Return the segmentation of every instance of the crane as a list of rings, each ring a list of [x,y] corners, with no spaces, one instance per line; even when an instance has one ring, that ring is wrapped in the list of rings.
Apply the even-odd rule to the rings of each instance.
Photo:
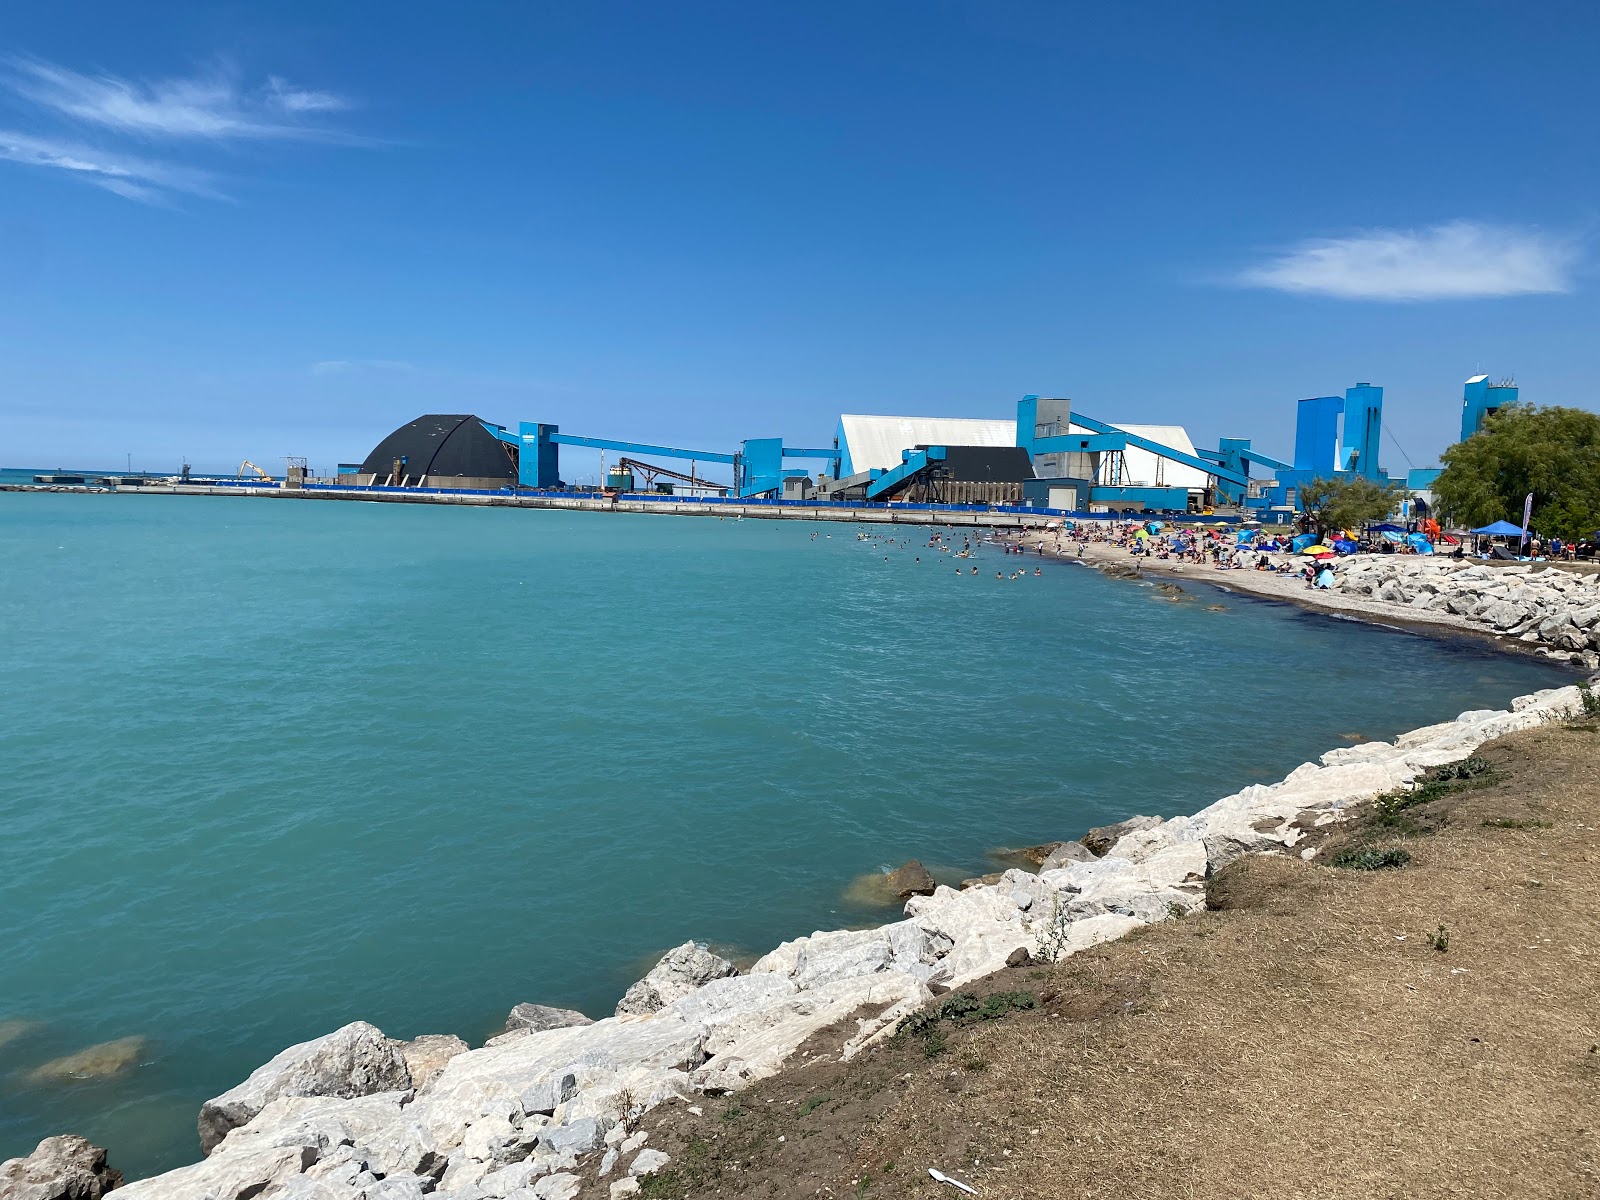
[[[237,478],[245,478],[246,467],[261,477],[262,481],[269,484],[277,483],[270,474],[246,458],[241,463],[237,474]]]

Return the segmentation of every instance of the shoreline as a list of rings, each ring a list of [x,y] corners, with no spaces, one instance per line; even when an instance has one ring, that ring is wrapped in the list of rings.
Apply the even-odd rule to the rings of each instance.
[[[1209,566],[1187,565],[1187,570],[1184,570],[1184,565],[1172,565],[1155,560],[1144,560],[1144,558],[1134,558],[1133,562],[1145,569],[1156,565],[1166,569],[1161,571],[1150,571],[1150,574],[1159,574],[1164,578],[1169,578],[1176,582],[1187,580],[1201,582],[1223,590],[1234,590],[1237,594],[1265,602],[1272,600],[1289,600],[1292,604],[1299,598],[1289,592],[1297,587],[1302,587],[1298,580],[1290,576],[1283,578],[1272,576],[1269,581],[1278,585],[1277,589],[1268,589],[1264,587],[1233,586],[1238,576],[1245,576],[1253,581],[1258,574],[1251,571],[1217,571]],[[1485,638],[1503,650],[1522,650],[1524,654],[1529,649],[1522,643],[1509,642],[1483,634],[1482,630],[1475,629],[1459,619],[1442,620],[1438,621],[1413,621],[1422,629],[1408,630],[1408,632],[1425,632],[1436,637],[1442,637],[1446,635],[1473,634],[1475,641]],[[1125,551],[1113,546],[1104,546],[1104,544],[1091,544],[1085,547],[1085,558],[1078,560],[1075,556],[1075,543],[1066,554],[1051,554],[1047,551],[1045,556],[1056,562],[1082,562],[1082,565],[1094,567],[1107,563],[1117,562],[1131,557]],[[1329,597],[1325,594],[1330,602],[1319,605],[1312,603],[1303,603],[1307,608],[1344,619],[1355,619],[1376,624],[1387,624],[1387,622],[1373,621],[1369,613],[1362,613],[1357,605],[1349,605],[1337,602],[1345,599],[1338,594],[1334,594]],[[809,942],[813,939],[824,938],[834,938],[835,934],[851,934],[849,935],[877,933],[891,926],[905,924],[891,915],[885,914],[880,920],[886,923],[877,923],[866,930],[839,930],[832,933],[818,933],[810,934],[810,938],[799,938],[789,942],[785,942],[770,954],[763,956],[759,963],[788,946],[794,946],[795,942]],[[1121,926],[1114,922],[1106,922],[1106,930],[1118,930],[1109,935],[1116,938],[1142,923],[1150,923],[1150,920],[1162,920],[1162,915],[1156,914],[1148,920],[1134,920],[1133,925]],[[1131,914],[1121,914],[1107,907],[1105,911],[1086,918],[1077,923],[1084,923],[1099,917],[1128,917],[1141,918],[1150,915],[1143,909],[1137,909]],[[1019,882],[1013,876],[1017,872],[1003,872],[1006,887]],[[1411,611],[1400,605],[1382,605],[1382,608],[1392,608],[1399,611]],[[1330,755],[1339,754],[1338,750],[1330,750],[1320,761],[1326,764]],[[1403,742],[1406,738],[1410,738],[1411,734],[1403,734],[1394,741]],[[1387,746],[1386,742],[1371,742],[1368,746]],[[1287,778],[1279,784],[1273,784],[1269,787],[1279,787],[1291,780]],[[933,979],[934,984],[946,987],[946,982]],[[1021,872],[1022,875],[1033,875],[1038,878],[1038,872]],[[737,978],[750,978],[750,973],[742,974]],[[949,982],[949,986],[960,986],[960,982]],[[922,983],[926,986],[931,983],[926,978]],[[1180,821],[1188,818],[1173,818],[1173,821]],[[1079,946],[1074,949],[1086,949],[1086,946]],[[462,1050],[466,1050],[466,1043],[462,1043]],[[1182,888],[1181,882],[1173,888]],[[1370,608],[1378,608],[1375,602]],[[1427,726],[1427,728],[1438,728],[1438,726]],[[757,1074],[758,1079],[766,1076]],[[869,1000],[876,999],[869,994]],[[1205,578],[1214,574],[1215,578]],[[1350,749],[1360,749],[1360,747],[1350,747]],[[179,1170],[189,1170],[189,1168],[179,1168]],[[1290,778],[1299,772],[1294,771]],[[410,1107],[409,1103],[401,1107]],[[1097,944],[1092,941],[1087,944]],[[1251,788],[1244,791],[1249,793]],[[1345,613],[1350,610],[1349,616]],[[443,1035],[444,1038],[452,1035]],[[470,1054],[478,1051],[469,1051]],[[156,1179],[164,1176],[155,1176]],[[949,957],[948,953],[943,957]]]
[[[1409,786],[1430,768],[1461,760],[1490,739],[1584,713],[1584,696],[1571,685],[1515,698],[1505,710],[1478,710],[1383,741],[1334,748],[1271,785],[1250,785],[1186,817],[1130,819],[1102,858],[1086,850],[1037,872],[1011,868],[995,883],[912,896],[898,921],[868,929],[820,931],[783,942],[743,972],[689,943],[670,954],[628,993],[648,999],[595,1022],[567,1013],[560,1028],[540,1024],[473,1050],[450,1034],[397,1043],[361,1022],[287,1050],[202,1110],[202,1124],[214,1134],[202,1161],[127,1185],[128,1200],[199,1200],[224,1185],[267,1196],[324,1160],[324,1147],[357,1148],[363,1161],[422,1193],[437,1191],[468,1200],[495,1195],[508,1170],[542,1186],[533,1196],[571,1199],[597,1163],[609,1173],[644,1111],[730,1092],[822,1055],[848,1061],[893,1034],[901,1020],[942,995],[1029,959],[1052,962],[1205,906],[1205,878],[1243,856],[1267,852],[1315,858],[1315,833],[1378,794]],[[425,1079],[412,1052],[453,1042]],[[292,1160],[262,1155],[269,1146],[298,1146]],[[363,1195],[353,1183],[325,1193],[332,1200]],[[366,1060],[387,1057],[389,1073],[371,1073]],[[351,1079],[352,1051],[364,1075]]]
[[[1210,565],[1132,556],[1126,549],[1104,541],[1084,543],[1084,556],[1076,557],[1077,542],[1066,542],[1058,552],[1050,535],[1029,535],[1019,540],[1029,548],[1044,544],[1046,561],[1078,564],[1098,571],[1109,565],[1136,568],[1142,580],[1158,583],[1167,580],[1180,580],[1261,601],[1284,603],[1327,616],[1435,638],[1455,638],[1579,671],[1583,669],[1541,652],[1541,646],[1481,628],[1458,614],[1422,613],[1410,605],[1389,602],[1329,589],[1309,589],[1297,574],[1248,570],[1223,570]],[[1292,556],[1278,554],[1273,556],[1286,563]]]

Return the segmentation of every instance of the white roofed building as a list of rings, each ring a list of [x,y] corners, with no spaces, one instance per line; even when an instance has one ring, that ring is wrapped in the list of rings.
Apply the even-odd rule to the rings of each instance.
[[[837,432],[841,477],[869,470],[892,470],[902,463],[902,452],[923,445],[1006,447],[1017,445],[1016,420],[890,416],[847,414],[840,416]],[[1130,446],[1119,454],[1099,453],[1099,477],[1092,482],[1103,487],[1179,488],[1201,493],[1209,486],[1209,476],[1198,468],[1166,459],[1146,449]],[[1116,428],[1195,457],[1195,447],[1184,427],[1174,425],[1118,424]],[[1091,430],[1072,423],[1070,433],[1091,434]]]
[[[1101,455],[1100,478],[1095,481],[1102,486],[1185,488],[1192,491],[1204,491],[1209,483],[1210,476],[1197,468],[1162,458],[1150,451],[1129,445],[1120,455],[1121,463],[1116,462],[1119,456],[1108,454]],[[1195,446],[1182,426],[1117,423],[1118,429],[1195,457]],[[1073,423],[1069,432],[1086,434],[1092,432]]]
[[[1015,420],[969,419],[965,418],[879,416],[845,414],[840,417],[837,436],[841,458],[840,477],[874,469],[889,470],[901,465],[903,451],[920,446],[963,446],[1008,447],[1017,445]]]

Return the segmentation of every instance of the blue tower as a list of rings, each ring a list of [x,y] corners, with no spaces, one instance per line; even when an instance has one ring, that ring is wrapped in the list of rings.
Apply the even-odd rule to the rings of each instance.
[[[1465,385],[1460,440],[1464,441],[1481,430],[1488,416],[1502,408],[1517,403],[1519,391],[1516,385],[1508,381],[1497,384],[1489,384],[1487,375],[1479,374],[1467,380]]]
[[[1384,477],[1379,466],[1383,389],[1368,383],[1359,383],[1347,390],[1344,403],[1342,469],[1375,481]]]
[[[1300,399],[1297,410],[1294,467],[1296,473],[1304,472],[1306,479],[1329,475],[1339,468],[1339,418],[1344,409],[1344,400],[1335,396]]]

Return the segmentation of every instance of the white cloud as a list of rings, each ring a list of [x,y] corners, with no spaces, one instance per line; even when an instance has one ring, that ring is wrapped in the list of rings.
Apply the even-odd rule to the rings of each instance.
[[[296,88],[277,76],[269,76],[268,91],[270,103],[288,113],[338,111],[349,107],[349,101],[332,93]]]
[[[345,100],[332,94],[295,88],[275,76],[258,93],[245,90],[231,73],[219,71],[210,75],[138,83],[107,74],[90,76],[32,58],[13,58],[10,88],[34,103],[76,120],[139,135],[178,138],[244,139],[327,139],[341,136],[284,119],[311,112],[324,112],[347,107]]]
[[[166,203],[174,191],[215,199],[225,198],[206,172],[140,157],[109,153],[72,143],[0,129],[0,160],[70,172],[84,181],[122,196],[148,203]]]
[[[210,172],[172,162],[90,146],[58,132],[65,123],[93,126],[102,131],[99,140],[135,141],[142,150],[154,141],[217,143],[250,140],[311,141],[352,145],[371,143],[341,132],[304,123],[311,114],[328,114],[351,107],[348,100],[334,93],[298,87],[275,75],[258,88],[244,88],[235,72],[221,67],[208,74],[142,83],[107,74],[87,75],[31,57],[0,58],[0,84],[37,108],[49,126],[38,132],[0,132],[0,160],[64,171],[83,181],[129,199],[151,204],[170,204],[177,193],[225,200]]]
[[[312,375],[333,375],[366,372],[415,373],[418,367],[406,361],[390,360],[362,359],[364,360],[326,360],[313,363],[311,367]]]
[[[1235,282],[1287,292],[1359,300],[1411,301],[1500,297],[1572,291],[1571,272],[1579,256],[1573,242],[1534,231],[1459,221],[1420,230],[1369,230],[1348,237],[1307,240],[1278,257],[1240,273]]]

